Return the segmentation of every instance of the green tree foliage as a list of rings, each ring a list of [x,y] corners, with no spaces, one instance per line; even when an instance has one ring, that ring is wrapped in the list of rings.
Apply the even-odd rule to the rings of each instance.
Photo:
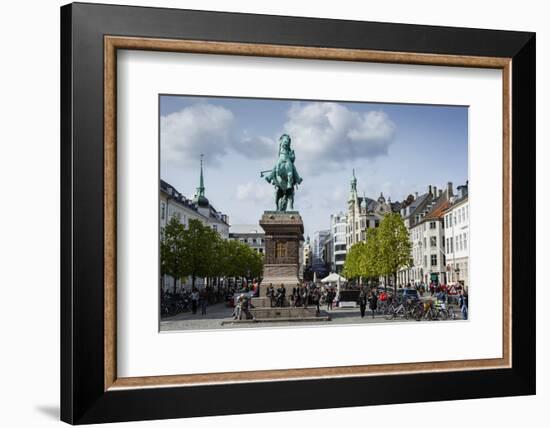
[[[361,260],[364,250],[364,242],[359,242],[352,246],[347,253],[342,273],[348,279],[353,279],[362,276],[361,267]]]
[[[216,270],[215,261],[216,256],[214,252],[217,247],[217,241],[220,239],[218,234],[208,226],[204,225],[201,221],[194,219],[190,219],[188,226],[185,230],[183,237],[184,239],[184,265],[186,269],[185,276],[191,276],[192,280],[192,286],[195,287],[195,282],[197,277],[209,277]]]
[[[173,216],[166,226],[161,231],[160,256],[161,262],[161,275],[167,274],[174,278],[174,293],[176,288],[176,279],[184,277],[187,273],[185,243],[185,228],[180,222],[178,216]]]
[[[378,229],[367,229],[366,241],[359,242],[352,246],[346,257],[343,273],[348,279],[355,278],[359,278],[374,279],[380,276],[379,248],[378,235]]]
[[[379,249],[378,247],[380,275],[391,275],[394,279],[394,291],[396,288],[396,279],[397,271],[401,268],[409,265],[411,254],[411,244],[408,231],[400,215],[396,213],[391,213],[384,217],[378,229],[378,237]]]
[[[191,219],[187,228],[179,222],[179,218],[173,216],[168,223],[161,231],[161,273],[170,275],[176,278],[191,277],[193,288],[197,277],[217,278],[222,277],[242,277],[249,276],[258,278],[262,276],[263,270],[263,257],[245,244],[235,241],[224,240],[213,230],[198,220]]]
[[[372,228],[367,230],[366,241],[357,243],[351,247],[346,257],[343,273],[345,277],[349,279],[362,277],[374,279],[386,275],[392,275],[394,278],[394,286],[397,271],[410,263],[411,245],[408,232],[400,216],[396,212],[385,216],[378,228]]]
[[[378,228],[372,228],[367,230],[366,237],[366,241],[364,246],[363,267],[363,275],[368,278],[377,278],[381,275],[380,254],[380,246]]]

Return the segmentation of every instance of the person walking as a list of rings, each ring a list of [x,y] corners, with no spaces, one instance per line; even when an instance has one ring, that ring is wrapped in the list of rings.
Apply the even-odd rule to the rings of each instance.
[[[278,307],[282,307],[286,304],[285,303],[286,290],[283,284],[281,284],[279,290],[278,288],[277,297],[277,305]]]
[[[192,293],[191,294],[192,314],[196,314],[197,312],[198,303],[199,299],[199,293],[197,289],[193,289]]]
[[[314,303],[316,306],[316,316],[319,316],[320,314],[320,307],[321,295],[319,290],[317,289],[316,288],[313,292],[313,299]]]
[[[327,310],[332,310],[334,297],[332,290],[329,289],[327,292],[326,298],[327,302]]]
[[[302,289],[302,304],[304,308],[307,308],[308,304],[309,294],[308,290],[306,286],[303,286]]]
[[[209,294],[207,290],[205,289],[203,289],[200,294],[199,296],[199,300],[201,309],[201,315],[206,315],[206,310],[208,303],[209,298]]]
[[[463,293],[465,292],[461,290],[460,292],[459,299],[459,306],[462,314],[463,320],[467,320],[468,318],[468,298],[466,294]]]
[[[367,296],[363,288],[360,292],[359,295],[359,299],[358,297],[359,302],[360,312],[361,318],[364,318],[366,310],[367,300]]]
[[[270,283],[266,290],[266,296],[269,300],[270,304],[270,308],[274,306],[274,302],[275,292],[272,283]]]
[[[378,300],[375,292],[371,292],[370,294],[369,301],[369,308],[371,309],[372,313],[372,317],[374,320],[375,314],[375,312],[377,308],[377,302]]]

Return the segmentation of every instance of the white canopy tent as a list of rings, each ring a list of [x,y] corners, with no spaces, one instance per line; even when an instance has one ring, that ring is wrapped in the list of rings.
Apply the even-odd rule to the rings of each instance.
[[[334,273],[331,273],[326,277],[321,280],[321,283],[335,283],[339,285],[341,283],[346,283],[347,281],[345,278],[338,274],[333,272]]]

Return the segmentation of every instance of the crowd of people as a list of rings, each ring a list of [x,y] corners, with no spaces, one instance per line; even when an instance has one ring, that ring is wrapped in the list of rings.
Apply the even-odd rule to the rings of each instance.
[[[234,304],[234,310],[232,315],[234,319],[253,319],[252,309],[252,297],[259,295],[259,284],[255,281],[249,284],[245,283],[226,287],[205,287],[200,289],[194,288],[190,291],[184,290],[177,295],[163,294],[163,307],[166,299],[177,302],[177,311],[186,311],[190,309],[192,314],[196,314],[200,311],[201,315],[207,315],[207,306],[225,301]],[[339,306],[340,296],[335,287],[327,286],[310,282],[296,283],[291,289],[281,284],[277,287],[272,284],[267,284],[265,296],[269,299],[270,307],[314,307],[318,316],[325,305],[328,312]],[[365,317],[368,308],[373,319],[376,312],[395,301],[399,302],[403,295],[403,289],[416,290],[421,298],[427,293],[438,302],[446,304],[451,302],[450,286],[433,282],[427,286],[423,283],[399,287],[398,294],[394,297],[392,288],[381,290],[377,288],[358,285],[348,285],[349,289],[358,291],[357,302],[361,318]],[[454,302],[458,304],[463,319],[468,319],[468,295],[462,286],[456,286],[452,296]],[[168,313],[163,310],[163,315]]]

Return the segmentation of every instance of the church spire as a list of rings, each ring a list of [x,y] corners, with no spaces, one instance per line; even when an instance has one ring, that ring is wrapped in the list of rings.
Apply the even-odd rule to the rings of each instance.
[[[201,154],[200,157],[200,177],[199,186],[197,189],[197,195],[200,196],[204,196],[205,189],[204,185],[203,170],[203,154]]]
[[[205,207],[209,206],[209,202],[208,200],[205,196],[205,190],[203,174],[203,154],[201,154],[200,163],[200,172],[199,187],[196,188],[196,192],[194,200],[194,202],[198,204],[198,206]]]
[[[351,188],[350,195],[350,201],[352,200],[356,200],[357,198],[357,179],[355,175],[355,169],[353,169],[352,172]]]

